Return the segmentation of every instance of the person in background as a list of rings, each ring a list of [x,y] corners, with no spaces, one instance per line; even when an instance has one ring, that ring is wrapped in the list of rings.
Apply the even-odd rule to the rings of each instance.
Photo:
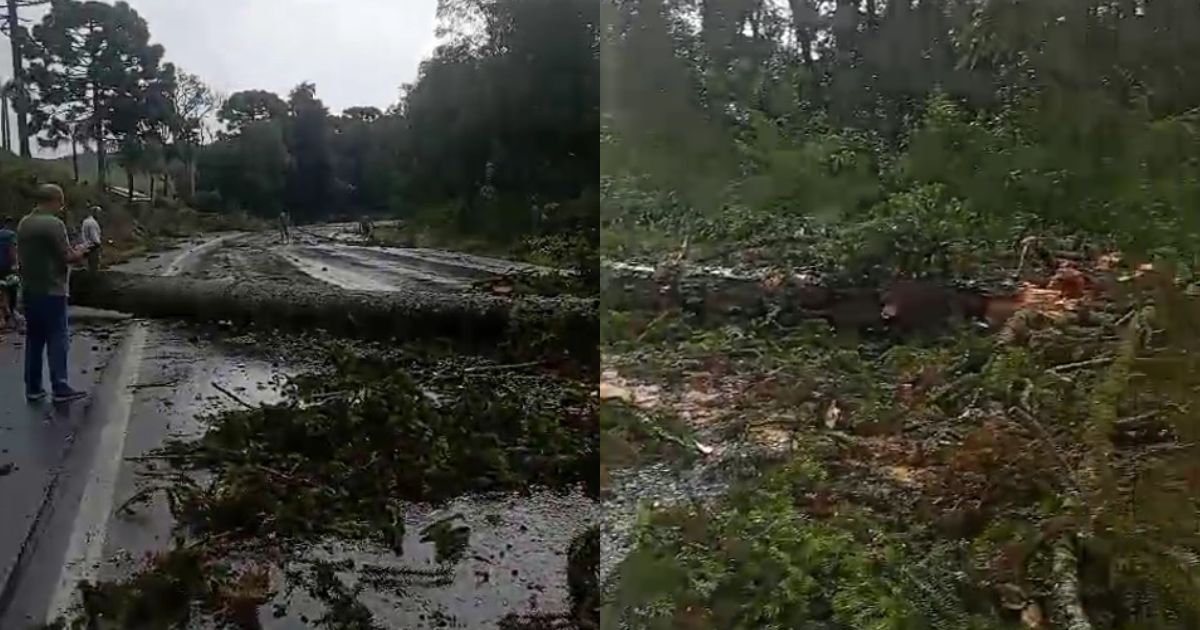
[[[72,389],[68,382],[67,362],[69,342],[67,312],[69,289],[69,265],[81,262],[88,251],[82,247],[74,248],[69,243],[66,226],[60,217],[65,205],[64,193],[58,185],[45,184],[38,187],[36,193],[37,207],[20,221],[17,230],[17,242],[22,296],[26,314],[25,373],[26,399],[32,403],[46,399],[42,375],[43,353],[48,360],[54,402],[67,402],[86,397],[85,393]]]
[[[281,237],[283,244],[290,244],[290,218],[285,210],[280,212],[279,219],[279,226],[281,234]]]
[[[19,281],[16,276],[17,266],[17,234],[12,229],[12,220],[8,217],[2,217],[0,221],[0,328],[14,325],[20,327],[19,315],[17,313],[17,296]]]
[[[98,220],[98,216],[101,211],[100,206],[92,206],[87,210],[87,215],[81,226],[81,236],[82,244],[87,250],[87,267],[90,272],[97,272],[100,266],[101,236],[101,230]]]

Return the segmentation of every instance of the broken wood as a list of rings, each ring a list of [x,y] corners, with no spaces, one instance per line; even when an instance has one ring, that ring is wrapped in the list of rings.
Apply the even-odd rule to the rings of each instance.
[[[1086,613],[1081,599],[1078,561],[1072,537],[1064,535],[1054,542],[1052,550],[1053,562],[1052,570],[1055,582],[1051,596],[1054,612],[1054,618],[1057,626],[1066,630],[1092,630],[1093,627]]]
[[[601,289],[606,308],[622,310],[664,310],[680,308],[687,312],[707,318],[721,319],[763,316],[772,311],[788,314],[824,308],[831,303],[832,291],[813,280],[798,276],[774,282],[751,274],[738,274],[717,270],[683,267],[665,277],[658,270],[645,266],[605,262],[601,270]]]
[[[795,325],[803,320],[826,319],[836,328],[865,330],[886,328],[913,329],[935,328],[955,319],[973,319],[985,316],[990,303],[1003,297],[982,291],[959,289],[934,280],[897,280],[878,286],[836,286],[827,279],[807,274],[777,270],[755,273],[681,266],[653,268],[645,265],[605,262],[601,268],[601,295],[606,308],[620,310],[680,311],[704,324],[720,324],[732,321],[745,321],[769,316],[782,325]],[[656,318],[646,329],[651,329],[662,320]]]
[[[248,409],[254,410],[256,407],[247,402],[219,384],[214,382],[212,384],[215,389],[235,402]]]
[[[589,359],[596,355],[598,338],[597,301],[570,297],[523,297],[514,299],[474,293],[449,293],[415,289],[395,292],[352,291],[330,286],[298,286],[280,282],[150,276],[108,271],[98,273],[78,272],[71,276],[71,304],[122,312],[149,318],[173,318],[329,332],[348,336],[405,340],[444,339],[462,345],[490,348],[507,341],[516,349],[536,338],[566,350],[571,357]]]

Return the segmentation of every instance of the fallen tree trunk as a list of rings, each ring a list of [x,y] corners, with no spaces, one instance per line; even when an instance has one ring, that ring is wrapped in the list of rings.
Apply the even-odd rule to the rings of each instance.
[[[838,301],[836,292],[815,279],[803,276],[769,277],[750,274],[739,274],[712,269],[688,268],[666,271],[644,266],[606,262],[601,267],[601,294],[606,308],[621,310],[664,310],[677,308],[705,319],[724,320],[760,317],[772,311],[785,314],[795,314],[827,308]]]
[[[658,269],[644,266],[607,262],[601,268],[601,299],[606,309],[623,310],[678,311],[688,315],[702,325],[749,321],[766,316],[783,325],[794,325],[805,319],[823,318],[836,328],[865,330],[885,328],[907,331],[940,329],[945,323],[969,319],[993,319],[989,303],[1011,301],[1012,294],[956,287],[952,283],[935,280],[908,280],[900,278],[855,284],[808,274],[769,270],[756,273],[739,273],[718,268],[685,267]]]
[[[1055,582],[1051,596],[1055,621],[1062,630],[1093,630],[1092,625],[1083,606],[1080,590],[1079,565],[1072,539],[1068,536],[1055,541],[1052,549],[1053,555],[1052,570]]]
[[[110,271],[96,273],[78,272],[71,276],[71,302],[76,305],[123,312],[141,317],[182,319],[307,330],[322,330],[337,334],[364,338],[415,339],[444,339],[462,345],[485,348],[507,343],[513,350],[536,344],[564,349],[576,360],[596,357],[599,334],[595,299],[527,297],[512,299],[479,293],[446,293],[417,290],[386,292],[350,291],[331,286],[313,287],[271,282],[219,280],[150,276]]]

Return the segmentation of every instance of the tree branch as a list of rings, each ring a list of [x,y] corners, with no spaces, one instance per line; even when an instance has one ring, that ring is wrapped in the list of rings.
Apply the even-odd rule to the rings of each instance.
[[[1055,581],[1051,596],[1056,623],[1065,630],[1092,630],[1093,628],[1081,601],[1077,559],[1072,536],[1061,536],[1053,545],[1052,552],[1053,556],[1052,569]]]

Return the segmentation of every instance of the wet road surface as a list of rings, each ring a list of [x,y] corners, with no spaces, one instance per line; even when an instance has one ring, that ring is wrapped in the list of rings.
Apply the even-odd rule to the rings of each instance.
[[[276,233],[260,233],[237,236],[199,257],[196,264],[182,275],[201,277],[229,277],[251,279],[265,279],[311,284],[325,283],[349,290],[392,291],[413,288],[453,291],[471,291],[473,282],[518,270],[530,270],[536,267],[486,257],[424,249],[372,247],[331,238],[320,232],[332,232],[334,228],[311,228],[296,233],[292,242],[284,244]]]
[[[72,449],[74,436],[90,407],[89,400],[67,405],[25,403],[22,372],[24,344],[21,336],[9,332],[0,343],[0,502],[4,512],[0,520],[0,586],[5,585],[29,560],[38,526],[48,518],[48,507],[62,474],[61,466]],[[102,368],[114,353],[111,336],[80,329],[74,336],[70,353],[71,375],[74,387],[91,390],[96,387]]]
[[[22,518],[1,518],[0,549],[5,559],[0,578],[12,573],[0,602],[0,629],[21,629],[49,621],[75,604],[77,580],[119,578],[135,570],[146,554],[168,548],[173,520],[161,492],[134,506],[125,505],[143,489],[153,466],[137,460],[173,437],[195,436],[205,428],[199,416],[243,404],[277,401],[285,378],[301,369],[292,356],[275,356],[261,348],[235,348],[180,324],[103,319],[74,322],[73,365],[81,366],[78,385],[92,390],[92,398],[55,417],[7,401],[20,399],[19,348],[8,338],[0,346],[0,395],[4,396],[0,438],[13,455],[0,452],[0,465],[12,460],[12,473],[0,477],[0,502]],[[598,503],[580,494],[536,492],[529,496],[463,497],[443,506],[410,505],[403,558],[385,550],[330,542],[313,549],[314,556],[367,561],[384,566],[433,567],[434,546],[419,541],[424,526],[457,513],[471,529],[471,548],[446,585],[409,585],[402,594],[368,589],[361,598],[385,628],[492,627],[507,612],[561,611],[566,607],[565,568],[569,539],[600,515]],[[310,237],[284,246],[274,234],[245,234],[192,242],[176,250],[130,263],[123,269],[134,273],[267,279],[295,283],[327,283],[347,288],[385,291],[415,283],[450,291],[468,290],[471,280],[507,270],[503,261],[417,250],[391,250],[345,245]],[[276,619],[267,605],[260,616],[266,628],[305,628],[322,610],[299,594],[287,601],[289,613]],[[217,389],[214,383],[237,395],[239,403]]]

